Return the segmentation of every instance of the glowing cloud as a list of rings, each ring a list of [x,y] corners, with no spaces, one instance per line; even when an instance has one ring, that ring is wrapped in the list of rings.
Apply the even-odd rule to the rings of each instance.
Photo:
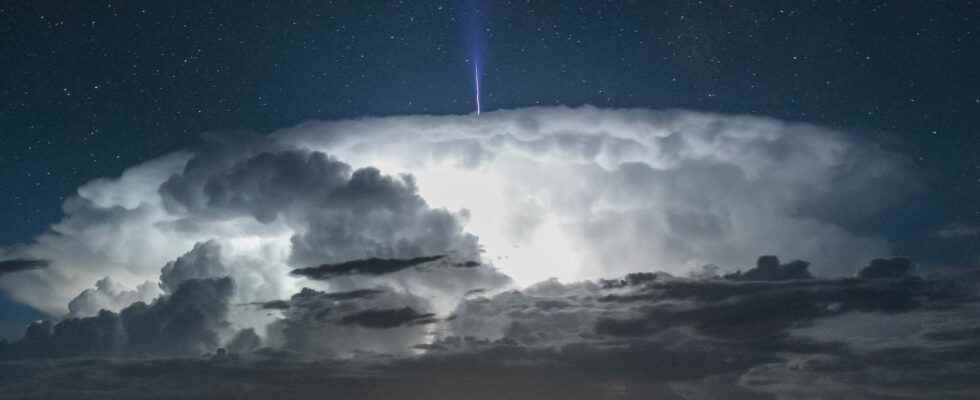
[[[12,296],[56,316],[65,314],[69,301],[107,275],[123,289],[159,280],[161,268],[204,241],[217,240],[224,267],[237,282],[235,301],[262,301],[287,298],[300,289],[290,269],[371,257],[398,258],[451,254],[463,259],[477,255],[524,287],[553,276],[567,282],[657,269],[681,274],[712,262],[728,269],[751,265],[757,255],[771,253],[812,261],[815,275],[851,274],[871,258],[890,255],[889,244],[883,236],[855,233],[846,228],[895,205],[919,187],[905,160],[834,131],[770,119],[676,111],[576,109],[558,107],[487,112],[478,119],[464,116],[413,116],[307,123],[262,137],[209,136],[202,148],[168,155],[128,169],[120,177],[94,180],[65,202],[66,218],[29,246],[7,251],[8,257],[51,260],[48,268],[5,275],[0,286]],[[443,310],[455,300],[438,300]],[[418,280],[412,291],[430,285]]]

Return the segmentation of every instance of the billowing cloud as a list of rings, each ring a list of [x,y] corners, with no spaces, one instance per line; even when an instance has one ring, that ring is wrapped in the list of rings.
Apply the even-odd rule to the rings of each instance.
[[[291,262],[300,264],[333,263],[368,257],[418,257],[441,253],[454,252],[467,256],[476,256],[476,237],[464,234],[457,218],[445,210],[431,210],[416,192],[414,179],[409,175],[395,177],[382,175],[377,169],[369,167],[357,170],[320,152],[301,150],[283,150],[275,152],[264,152],[232,162],[218,170],[210,163],[189,163],[183,172],[170,178],[161,187],[160,192],[170,209],[187,210],[194,218],[232,218],[247,215],[262,223],[269,224],[280,218],[296,232],[291,238],[292,249]]]
[[[850,274],[871,258],[891,253],[886,238],[867,233],[875,215],[897,206],[922,187],[911,165],[900,157],[840,133],[808,125],[762,118],[672,111],[535,108],[492,113],[477,117],[406,117],[306,124],[275,134],[281,142],[326,151],[354,165],[375,166],[385,171],[413,173],[421,195],[432,205],[469,210],[469,229],[478,236],[488,255],[499,257],[502,270],[525,285],[554,276],[570,281],[660,268],[677,274],[712,262],[731,269],[751,264],[758,255],[773,252],[811,261],[816,275]]]
[[[160,291],[155,284],[148,281],[140,285],[135,289],[128,289],[115,282],[108,276],[96,282],[95,288],[86,289],[68,303],[69,317],[85,317],[97,315],[101,310],[118,311],[136,302],[150,302],[159,295]]]
[[[263,136],[209,135],[200,147],[168,155],[86,184],[64,204],[65,218],[31,244],[0,251],[14,271],[0,278],[0,290],[61,320],[34,323],[21,341],[0,344],[0,354],[7,358],[105,356],[129,358],[133,367],[156,371],[175,366],[131,360],[140,355],[195,357],[210,353],[198,367],[211,373],[226,363],[243,363],[240,372],[257,375],[264,361],[326,360],[328,371],[365,368],[402,377],[409,386],[422,371],[492,372],[507,380],[509,367],[541,372],[550,387],[576,387],[579,394],[620,396],[638,387],[667,398],[805,396],[805,389],[770,384],[772,378],[802,383],[829,368],[838,368],[828,383],[843,392],[861,386],[864,394],[917,397],[883,380],[864,382],[849,366],[876,366],[888,375],[900,364],[927,369],[951,347],[966,353],[975,348],[973,320],[965,315],[976,302],[976,278],[916,277],[910,261],[893,256],[887,237],[872,228],[876,216],[900,206],[923,186],[905,159],[837,131],[763,118],[674,111],[582,109],[526,108],[474,116],[398,117],[308,123]],[[912,359],[895,359],[862,341],[848,340],[840,321],[864,316],[896,325],[944,310],[947,324],[892,341]],[[25,268],[15,260],[51,260],[45,268]],[[595,388],[573,380],[577,376],[596,376]],[[949,359],[957,369],[973,366],[969,360]]]
[[[233,281],[228,277],[184,281],[172,295],[148,305],[144,303],[136,303],[121,311],[120,316],[127,338],[127,347],[130,352],[156,354],[198,355],[217,349],[221,344],[221,338],[230,327],[226,319],[234,285]]]
[[[230,272],[221,259],[221,247],[215,240],[196,244],[192,250],[173,261],[166,264],[162,269],[160,275],[160,286],[165,292],[172,293],[186,280],[228,276]]]
[[[666,398],[781,398],[819,397],[828,393],[859,398],[933,398],[938,391],[948,398],[967,398],[977,389],[975,378],[978,319],[978,278],[975,273],[924,279],[912,276],[894,277],[753,281],[730,278],[698,279],[674,277],[664,273],[637,275],[611,280],[565,284],[552,280],[521,290],[468,298],[445,319],[425,312],[427,300],[384,287],[336,293],[305,289],[288,300],[282,317],[272,324],[268,342],[249,329],[240,330],[225,345],[237,358],[198,358],[167,365],[136,360],[124,362],[116,368],[81,376],[91,385],[115,383],[111,390],[121,394],[140,383],[140,373],[121,385],[112,379],[126,369],[150,371],[159,379],[179,381],[182,369],[193,368],[220,392],[247,387],[250,396],[275,388],[297,394],[329,390],[335,394],[366,387],[424,397],[430,382],[439,382],[440,393],[474,385],[506,386],[493,394],[512,393],[512,397],[573,392],[580,396],[637,396],[657,393]],[[126,310],[121,320],[109,311],[92,318],[67,320],[55,326],[36,324],[19,346],[108,349],[116,342],[92,338],[127,337]],[[58,380],[76,370],[72,363],[54,364],[51,371],[26,382],[74,388],[75,380]],[[214,349],[214,342],[187,342],[172,333],[166,343],[169,349]],[[171,297],[150,308],[170,309],[184,289],[219,283],[214,280],[190,280]],[[192,337],[215,337],[191,324],[180,324],[182,332],[199,332]],[[307,380],[272,378],[287,370],[290,376],[317,376]],[[302,360],[323,357],[336,361],[309,363]],[[31,364],[15,363],[9,367],[31,370]],[[265,360],[279,356],[273,369]],[[191,386],[183,389],[188,394],[200,389]]]
[[[568,281],[659,269],[679,274],[712,262],[730,270],[752,263],[757,255],[773,252],[811,261],[814,275],[851,274],[871,258],[891,255],[887,238],[858,227],[899,204],[922,186],[904,159],[845,135],[817,127],[762,118],[673,111],[583,109],[536,108],[488,113],[482,116],[398,117],[304,124],[265,136],[209,135],[200,148],[168,155],[128,169],[119,177],[91,181],[65,202],[66,217],[32,245],[7,251],[9,257],[51,260],[51,268],[5,276],[0,286],[14,297],[54,315],[64,314],[67,302],[105,275],[130,288],[156,278],[160,268],[203,241],[223,242],[227,259],[249,259],[258,263],[240,287],[256,287],[255,301],[287,297],[298,289],[295,279],[283,278],[282,270],[371,258],[409,258],[446,254],[461,260],[488,261],[524,286],[554,276]]]
[[[149,304],[138,301],[124,308],[119,314],[106,310],[99,311],[94,317],[68,318],[55,324],[48,322],[38,322],[29,327],[27,335],[7,349],[3,355],[8,358],[38,357],[101,356],[117,356],[146,354],[198,356],[218,348],[229,327],[227,320],[229,300],[233,292],[233,283],[230,278],[189,280],[185,282],[170,295],[158,299]]]

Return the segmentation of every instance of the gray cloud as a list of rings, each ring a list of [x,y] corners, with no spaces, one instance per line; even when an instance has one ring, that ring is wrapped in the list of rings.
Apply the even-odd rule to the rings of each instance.
[[[50,266],[50,261],[38,259],[10,259],[6,260],[0,260],[0,276],[7,274],[44,268]]]
[[[808,270],[810,263],[800,260],[796,260],[786,264],[781,264],[777,256],[766,255],[761,257],[757,260],[756,267],[743,272],[739,270],[732,274],[726,275],[726,278],[736,280],[761,281],[775,281],[801,279],[812,279],[813,277]]]
[[[165,292],[172,293],[184,282],[193,279],[210,278],[228,276],[230,272],[228,267],[224,265],[221,259],[221,247],[216,241],[209,241],[195,244],[193,249],[163,267],[160,273],[160,286]]]
[[[328,300],[335,300],[340,301],[345,300],[366,299],[384,293],[385,289],[358,289],[354,290],[341,292],[319,293],[318,297]],[[254,305],[267,310],[284,310],[290,307],[290,300],[271,300],[271,301],[251,303],[249,305]]]
[[[233,282],[228,278],[185,281],[173,294],[156,300],[152,303],[136,302],[125,308],[119,313],[103,310],[93,317],[69,318],[57,323],[39,322],[30,326],[24,338],[5,349],[1,358],[93,356],[117,356],[147,354],[196,356],[219,347],[221,335],[229,328],[225,319],[228,312],[228,302],[233,290]]]
[[[477,256],[476,237],[464,233],[456,217],[445,210],[431,209],[416,192],[414,180],[410,175],[395,177],[383,175],[375,168],[352,169],[349,165],[331,158],[323,153],[295,149],[270,152],[262,152],[221,165],[190,162],[181,174],[175,175],[162,185],[160,191],[172,208],[185,209],[195,215],[213,218],[225,218],[247,214],[262,223],[273,223],[278,217],[301,232],[292,236],[292,262],[296,264],[313,264],[327,262],[339,262],[368,257],[390,257],[405,258],[452,252],[467,256]]]
[[[289,308],[289,302],[285,300],[269,300],[271,301],[249,303],[249,305],[257,306],[262,309],[269,310],[283,310]]]
[[[678,278],[665,274],[637,274],[622,278],[572,284],[549,281],[521,290],[466,298],[446,321],[425,312],[426,300],[382,288],[327,293],[306,288],[290,299],[282,319],[270,326],[270,341],[261,340],[253,330],[240,330],[226,346],[245,359],[201,359],[150,365],[130,360],[125,369],[145,369],[164,381],[183,379],[177,369],[193,368],[217,387],[249,387],[248,396],[275,388],[299,395],[326,390],[343,394],[350,386],[377,386],[402,393],[428,393],[419,378],[442,381],[440,393],[456,389],[452,382],[463,378],[469,385],[520,385],[494,392],[496,396],[513,389],[515,399],[540,389],[552,394],[570,390],[581,396],[621,396],[660,394],[665,398],[793,398],[831,394],[861,398],[933,398],[938,384],[945,398],[967,398],[976,387],[970,371],[976,366],[977,339],[969,334],[980,326],[976,274],[923,278],[913,276],[833,279],[755,280],[723,278],[700,279]],[[24,343],[47,346],[55,342],[72,349],[100,349],[103,355],[114,341],[99,341],[90,332],[129,332],[124,310],[122,319],[107,311],[94,318],[31,327]],[[48,373],[34,379],[0,382],[0,386],[26,382],[73,388],[74,383],[54,378],[75,368],[64,362]],[[268,375],[312,367],[318,379],[286,385]],[[212,280],[189,280],[167,300],[151,307],[170,310],[185,290]],[[354,355],[350,361],[307,363],[306,358]],[[284,349],[273,370],[264,362],[276,352],[262,345]],[[107,371],[87,376],[91,384],[120,372]],[[166,339],[171,349],[189,349],[184,340]],[[347,370],[347,382],[323,378]],[[214,348],[217,342],[199,342],[192,348]],[[0,368],[32,368],[21,362]],[[192,385],[185,394],[202,393]],[[371,373],[350,375],[363,368]],[[915,378],[893,379],[911,373]],[[62,341],[69,336],[80,343]]]
[[[731,392],[742,392],[747,398],[775,396],[779,398],[821,397],[829,393],[847,398],[933,398],[938,384],[944,397],[966,398],[977,388],[968,371],[975,367],[978,341],[968,334],[978,328],[976,276],[960,275],[928,279],[905,276],[874,277],[870,279],[755,281],[724,279],[693,280],[659,276],[607,281],[615,283],[574,289],[554,283],[537,295],[547,294],[556,305],[527,294],[507,293],[464,304],[453,321],[461,321],[471,329],[455,331],[476,336],[476,340],[451,337],[423,347],[435,357],[443,353],[450,358],[431,363],[448,368],[459,358],[506,365],[535,363],[534,373],[541,374],[552,365],[567,365],[572,371],[600,365],[605,371],[590,370],[582,375],[594,380],[605,372],[624,380],[626,386],[643,387],[627,377],[638,373],[646,380],[667,380],[673,394],[700,393],[708,398],[729,397]],[[560,321],[568,322],[568,309],[592,315],[564,329],[566,336],[548,336],[562,331]],[[474,321],[492,321],[496,318],[511,322],[496,322],[505,329],[476,329]],[[667,360],[665,370],[656,360]],[[682,382],[697,384],[698,391]],[[818,379],[821,385],[807,384]]]
[[[407,259],[386,259],[374,258],[348,261],[335,264],[326,264],[314,267],[296,269],[291,272],[293,274],[319,280],[326,280],[336,277],[355,274],[376,275],[383,275],[439,260],[445,258],[444,254],[433,256],[418,257]]]
[[[135,290],[131,290],[115,282],[108,276],[96,282],[95,288],[86,289],[68,303],[69,312],[67,316],[75,318],[93,316],[97,314],[102,310],[118,311],[138,301],[147,302],[157,297],[160,292],[156,284],[145,282],[138,286]]]
[[[194,213],[219,217],[223,214],[250,214],[260,221],[267,223],[294,207],[301,207],[307,203],[325,200],[332,191],[345,185],[352,171],[348,165],[331,158],[322,153],[293,150],[276,150],[277,146],[270,144],[261,149],[251,148],[240,153],[231,153],[225,148],[208,148],[190,160],[182,172],[173,176],[160,186],[160,193],[171,208],[185,208]],[[213,162],[214,158],[224,162]]]
[[[899,258],[883,259],[878,258],[871,260],[869,264],[858,272],[858,277],[869,279],[894,278],[902,278],[910,275],[913,271],[913,265],[910,259],[897,257]]]
[[[228,351],[234,354],[247,354],[256,351],[261,347],[262,341],[254,329],[249,328],[247,329],[243,329],[237,332],[226,345]]]
[[[434,313],[421,313],[410,307],[402,307],[404,308],[382,309],[372,309],[358,312],[344,316],[340,320],[341,324],[350,325],[359,325],[367,328],[384,329],[388,329],[408,325],[415,325],[435,323],[436,321]]]
[[[217,349],[230,329],[228,319],[230,302],[235,292],[234,281],[229,278],[220,258],[220,247],[215,241],[197,244],[193,249],[161,269],[159,286],[164,289],[164,296],[156,297],[159,292],[155,285],[145,281],[137,290],[128,290],[107,277],[97,281],[95,289],[86,289],[71,301],[67,318],[55,323],[47,321],[32,324],[24,338],[15,343],[1,355],[10,358],[37,357],[105,356],[131,356],[140,354],[193,356]]]
[[[308,231],[303,235],[295,235],[292,239],[293,253],[291,259],[295,264],[313,264],[323,262],[338,262],[369,257],[398,258],[424,257],[434,254],[453,254],[462,258],[479,258],[477,237],[463,232],[460,216],[454,215],[444,209],[431,209],[416,193],[415,179],[407,175],[398,179],[383,175],[376,169],[368,168],[355,171],[346,186],[332,194],[331,201],[335,206],[320,209],[308,215]]]
[[[130,352],[160,354],[198,355],[215,349],[220,346],[221,335],[229,328],[226,320],[229,302],[234,287],[231,278],[215,278],[211,279],[189,280],[181,284],[171,296],[148,305],[144,303],[136,303],[121,311],[120,316],[127,335],[127,346]]]
[[[429,302],[418,296],[389,289],[377,289],[346,292],[324,292],[306,288],[289,300],[289,306],[283,313],[283,317],[270,325],[268,334],[271,345],[299,352],[307,357],[348,356],[362,352],[410,355],[413,345],[426,339],[426,329],[423,325],[434,321],[435,314],[415,311],[430,309]]]

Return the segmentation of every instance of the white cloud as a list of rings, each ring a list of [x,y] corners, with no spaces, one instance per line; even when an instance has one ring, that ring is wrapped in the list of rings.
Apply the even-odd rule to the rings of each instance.
[[[354,165],[376,165],[385,171],[414,173],[421,193],[431,205],[470,210],[469,227],[501,269],[525,285],[550,276],[571,280],[655,269],[680,272],[712,262],[726,267],[750,265],[759,254],[774,253],[812,261],[817,274],[849,274],[872,257],[890,254],[890,246],[883,236],[855,234],[848,227],[898,203],[920,187],[903,159],[843,134],[804,124],[793,124],[771,119],[677,111],[609,110],[586,108],[536,108],[487,113],[479,117],[401,117],[307,124],[275,133],[278,140],[331,153]]]
[[[157,285],[147,281],[140,285],[135,289],[129,289],[116,283],[108,276],[96,282],[94,289],[86,289],[68,303],[69,317],[78,318],[95,316],[102,310],[117,312],[133,303],[138,301],[149,302],[161,293]]]
[[[54,315],[64,315],[68,301],[106,275],[127,288],[158,279],[161,268],[201,242],[216,239],[235,261],[227,263],[239,287],[261,288],[239,298],[287,298],[299,289],[287,273],[292,263],[334,262],[357,256],[408,257],[436,251],[471,253],[483,246],[482,258],[524,286],[554,276],[567,281],[658,269],[679,273],[713,262],[727,268],[750,265],[758,255],[768,253],[810,260],[816,274],[849,274],[872,257],[890,255],[890,246],[883,236],[852,233],[848,227],[895,204],[919,186],[902,159],[834,131],[770,119],[679,111],[611,110],[584,108],[534,108],[486,113],[480,116],[411,116],[308,123],[276,132],[267,138],[211,136],[201,149],[168,155],[128,169],[118,178],[93,180],[64,203],[65,218],[29,246],[10,250],[11,255],[51,260],[51,268],[5,276],[0,287],[15,298]],[[355,169],[376,166],[382,173],[369,179],[379,196],[340,196]]]

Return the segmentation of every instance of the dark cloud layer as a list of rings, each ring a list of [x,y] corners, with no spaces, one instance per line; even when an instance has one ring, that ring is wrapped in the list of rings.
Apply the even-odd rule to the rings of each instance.
[[[417,296],[387,288],[362,289],[340,292],[324,292],[306,288],[289,299],[281,317],[268,327],[272,343],[286,349],[300,352],[312,357],[333,356],[362,351],[388,353],[399,353],[409,351],[411,346],[424,339],[423,325],[439,322],[434,313],[422,312],[429,307],[429,302]]]
[[[296,269],[292,271],[293,274],[319,280],[327,280],[335,277],[358,274],[369,275],[381,275],[399,271],[423,264],[439,260],[445,257],[444,255],[418,257],[407,259],[385,259],[375,258],[355,260],[334,264],[326,264],[314,267]]]
[[[600,319],[596,327],[596,333],[620,336],[634,336],[650,334],[674,326],[691,326],[706,334],[723,338],[779,336],[796,324],[805,323],[814,319],[849,312],[876,312],[895,313],[908,312],[927,303],[955,301],[968,297],[967,290],[913,278],[908,280],[886,281],[865,281],[848,279],[810,282],[764,283],[701,282],[677,284],[673,283],[653,284],[640,293],[627,296],[607,296],[601,300],[641,304],[641,317],[626,320]],[[670,300],[684,299],[697,302],[693,304],[670,304]]]
[[[549,281],[521,290],[489,295],[482,291],[468,294],[449,319],[425,312],[426,300],[385,288],[330,292],[306,289],[275,306],[284,316],[271,326],[269,342],[262,340],[252,329],[237,330],[216,357],[79,363],[67,360],[50,363],[48,373],[38,375],[35,361],[0,362],[0,369],[23,371],[0,381],[0,387],[58,399],[85,384],[107,398],[149,398],[137,391],[153,375],[156,393],[180,393],[189,398],[222,397],[261,398],[275,392],[278,398],[300,398],[322,392],[368,399],[398,393],[401,398],[443,398],[463,395],[476,387],[497,388],[485,398],[627,398],[702,399],[706,398],[765,399],[815,398],[833,392],[842,398],[967,399],[977,389],[974,370],[980,366],[978,274],[969,272],[924,278],[905,274],[865,274],[853,278],[749,280],[744,273],[733,277],[702,279],[679,278],[663,273],[639,273],[616,279],[570,284]],[[215,333],[222,330],[229,279],[193,279],[184,282],[174,293],[150,305],[139,303],[118,314],[105,311],[94,317],[33,325],[21,342],[3,345],[6,358],[122,354],[199,355],[222,346]],[[838,320],[864,318],[876,327],[863,334],[882,335],[880,340],[858,341],[844,333],[833,333]],[[881,344],[910,323],[917,331],[896,344]],[[766,256],[759,262],[762,270],[783,266]],[[29,353],[26,349],[48,349],[46,353]],[[935,315],[942,323],[923,323]],[[81,380],[68,378],[89,370]],[[81,354],[71,349],[91,349]]]
[[[860,270],[858,276],[869,279],[892,278],[899,278],[904,277],[912,272],[913,266],[910,260],[905,258],[893,258],[891,259],[874,259],[865,267]]]
[[[320,293],[307,288],[305,292],[300,292],[309,294],[313,293],[317,293],[319,298],[327,300],[333,300],[340,301],[345,300],[366,299],[378,295],[386,291],[378,289],[362,289],[340,292]],[[264,302],[250,303],[264,309],[276,309],[281,310],[288,309],[291,305],[291,301],[287,300],[273,300]]]
[[[249,303],[249,305],[257,306],[262,309],[269,310],[283,310],[289,308],[289,302],[285,300],[269,300],[271,301],[261,302]]]
[[[93,317],[69,318],[55,324],[47,321],[34,323],[28,329],[24,338],[1,349],[3,358],[65,357],[78,356],[129,356],[143,354],[196,356],[219,348],[221,334],[229,327],[225,320],[228,310],[228,302],[234,287],[230,278],[188,280],[181,284],[172,295],[158,299],[152,303],[137,302],[125,308],[119,314],[104,310]]]
[[[800,260],[796,260],[786,264],[781,264],[777,256],[766,255],[759,258],[755,267],[744,272],[740,271],[726,276],[726,278],[735,280],[758,281],[775,281],[799,279],[812,279],[813,277],[808,270],[810,263]]]
[[[386,329],[406,325],[430,324],[436,322],[435,314],[431,313],[420,313],[409,306],[396,309],[375,309],[362,311],[342,317],[340,323],[357,325],[369,328]]]
[[[50,265],[50,261],[38,259],[11,259],[7,260],[0,260],[0,276],[7,274],[44,268]]]
[[[684,398],[739,398],[729,393],[738,390],[746,398],[816,398],[831,393],[844,393],[843,398],[932,398],[940,391],[947,398],[969,398],[977,388],[971,379],[977,376],[968,370],[978,367],[976,329],[980,329],[980,319],[974,315],[980,303],[976,274],[923,278],[901,274],[863,274],[864,278],[748,280],[742,275],[712,279],[682,279],[663,274],[634,274],[623,279],[603,281],[597,286],[530,288],[524,292],[466,301],[450,323],[462,323],[465,333],[498,332],[495,340],[448,338],[422,346],[433,357],[493,359],[494,355],[506,354],[501,364],[536,362],[539,372],[557,364],[574,369],[602,366],[603,370],[582,374],[594,378],[606,373],[616,377],[639,376],[648,379],[670,381],[672,393],[693,395]],[[870,339],[854,340],[849,333],[834,333],[841,324],[853,324],[853,318],[870,320],[861,335]],[[891,378],[908,370],[928,376],[916,385]],[[807,389],[806,381],[826,378],[827,384]],[[762,268],[774,271],[779,264],[770,258]],[[890,335],[914,328],[897,342]],[[491,321],[506,328],[495,331],[486,327]],[[594,318],[581,318],[581,313],[592,314]]]

